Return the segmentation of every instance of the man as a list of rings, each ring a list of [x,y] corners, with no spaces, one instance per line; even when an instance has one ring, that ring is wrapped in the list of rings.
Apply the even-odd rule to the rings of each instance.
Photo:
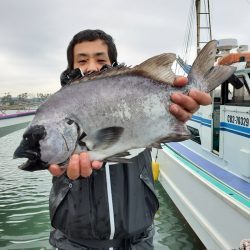
[[[90,162],[88,153],[84,152],[79,155],[72,155],[66,172],[56,165],[51,165],[49,170],[54,176],[50,199],[50,208],[51,222],[54,229],[51,233],[50,241],[53,246],[66,250],[83,249],[153,249],[153,219],[158,207],[158,201],[154,191],[151,167],[151,157],[149,149],[136,153],[129,164],[113,164],[96,161]],[[84,30],[75,35],[68,46],[67,53],[68,67],[65,75],[69,76],[71,71],[78,68],[85,74],[100,70],[106,65],[117,65],[117,52],[112,37],[100,30]],[[188,96],[177,93],[172,95],[173,104],[169,108],[171,113],[178,119],[184,122],[189,119],[194,112],[198,110],[199,105],[207,105],[212,101],[209,95],[192,89]],[[187,82],[187,78],[180,77],[175,80],[175,86],[184,86]]]

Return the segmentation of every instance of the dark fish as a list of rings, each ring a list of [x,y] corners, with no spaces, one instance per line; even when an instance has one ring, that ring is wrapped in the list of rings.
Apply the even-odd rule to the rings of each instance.
[[[179,92],[187,93],[192,87],[207,92],[209,92],[230,77],[236,69],[229,66],[214,66],[217,46],[217,41],[211,41],[201,51],[195,61],[188,76],[189,81],[188,85],[182,88],[175,88],[172,84],[176,76],[171,69],[173,63],[176,58],[175,54],[167,53],[152,57],[139,65],[132,68],[124,67],[119,67],[96,73],[64,87],[54,94],[43,104],[39,107],[33,120],[23,135],[23,139],[14,154],[14,158],[24,157],[29,159],[20,168],[24,170],[32,171],[46,169],[51,164],[65,165],[73,153],[89,150],[91,160],[123,162],[129,161],[126,158],[130,149],[152,147],[160,148],[161,143],[186,140],[191,136],[185,125],[169,113],[168,108],[171,102],[170,97],[173,92]]]

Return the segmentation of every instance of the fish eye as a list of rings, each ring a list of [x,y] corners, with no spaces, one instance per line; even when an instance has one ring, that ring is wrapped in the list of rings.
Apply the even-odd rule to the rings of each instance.
[[[66,121],[68,125],[71,125],[75,122],[71,119],[66,119]]]

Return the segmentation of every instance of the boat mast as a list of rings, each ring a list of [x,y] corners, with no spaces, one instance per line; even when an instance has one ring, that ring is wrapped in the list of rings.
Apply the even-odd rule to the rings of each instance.
[[[197,34],[197,54],[199,53],[202,47],[202,45],[206,44],[208,41],[212,40],[211,24],[210,11],[210,7],[209,0],[203,0],[201,4],[201,0],[195,0],[196,16],[196,22],[197,28],[196,26]],[[203,30],[208,31],[208,36],[206,41],[205,39],[202,32],[200,31],[205,31]]]
[[[177,62],[175,72],[176,74],[180,74],[178,70],[182,69],[186,75],[189,71],[189,66],[190,62],[191,54],[197,55],[205,44],[212,39],[211,23],[210,14],[210,7],[209,0],[190,0],[190,8],[187,21],[184,39],[183,46],[183,51],[181,57],[177,56]],[[191,46],[195,44],[195,34],[196,36],[196,47]]]

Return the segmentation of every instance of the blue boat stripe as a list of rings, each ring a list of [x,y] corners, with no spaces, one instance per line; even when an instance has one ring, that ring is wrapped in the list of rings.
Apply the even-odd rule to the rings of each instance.
[[[250,134],[250,128],[237,125],[225,122],[221,122],[220,124],[220,128],[221,127],[225,128],[224,127],[229,129],[239,131],[245,133]]]
[[[237,125],[225,122],[221,122],[220,125],[220,130],[229,132],[235,134],[245,137],[250,138],[250,128]],[[208,127],[212,127],[211,126],[212,121],[208,119],[202,118],[203,117],[195,116],[193,114],[191,121],[196,122]]]
[[[219,130],[224,131],[225,131],[235,134],[245,137],[250,138],[250,134],[246,134],[233,130],[231,130],[226,128],[222,128]]]
[[[203,118],[203,117],[193,115],[191,119],[192,121],[200,123],[203,125],[210,127],[211,127],[211,120]]]

